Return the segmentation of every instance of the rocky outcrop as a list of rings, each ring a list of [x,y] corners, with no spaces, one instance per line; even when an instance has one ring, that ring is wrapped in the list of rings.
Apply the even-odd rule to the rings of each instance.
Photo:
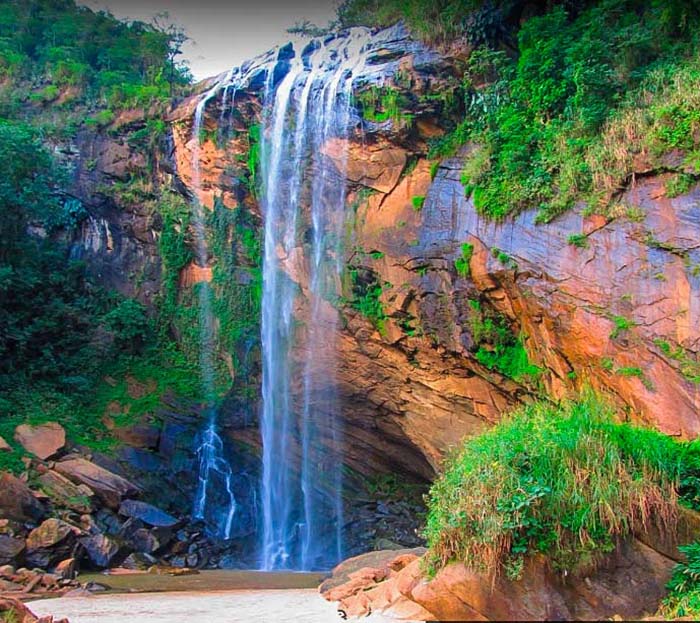
[[[563,576],[552,571],[544,557],[540,555],[527,559],[521,579],[513,581],[501,576],[478,574],[459,563],[453,563],[441,570],[432,578],[426,577],[421,558],[416,553],[384,552],[347,561],[334,569],[332,578],[321,585],[320,591],[328,601],[337,601],[339,612],[348,617],[362,617],[372,613],[382,613],[396,620],[450,621],[581,620],[637,619],[654,613],[665,592],[665,585],[678,556],[677,550],[673,558],[636,538],[619,543],[615,552],[592,572]]]
[[[3,518],[20,522],[28,522],[37,521],[46,515],[46,510],[43,506],[36,498],[33,493],[23,481],[7,473],[0,473],[0,518]]]
[[[10,597],[0,597],[0,615],[7,621],[13,621],[17,623],[70,623],[66,618],[56,619],[51,616],[38,617],[24,604],[20,600]]]
[[[83,458],[77,457],[69,457],[55,464],[56,471],[76,483],[89,487],[101,500],[106,506],[117,509],[125,497],[136,495],[139,491],[138,487],[124,478],[105,469]]]
[[[26,424],[20,425],[15,429],[14,438],[26,451],[43,460],[51,458],[64,448],[66,440],[65,431],[61,425],[56,422],[48,422],[37,426],[33,426]]]

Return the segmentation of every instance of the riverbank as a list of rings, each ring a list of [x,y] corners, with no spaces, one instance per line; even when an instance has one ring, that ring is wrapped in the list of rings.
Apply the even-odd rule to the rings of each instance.
[[[247,623],[251,621],[258,623],[333,623],[342,620],[336,610],[336,605],[325,601],[315,589],[271,589],[261,590],[195,591],[172,593],[108,594],[72,598],[68,597],[32,602],[29,606],[39,616],[49,615],[68,618],[71,623],[123,623],[128,622],[169,623],[209,623],[213,621],[224,621],[228,623]],[[362,620],[368,623],[389,623],[390,619],[379,616],[372,616]]]

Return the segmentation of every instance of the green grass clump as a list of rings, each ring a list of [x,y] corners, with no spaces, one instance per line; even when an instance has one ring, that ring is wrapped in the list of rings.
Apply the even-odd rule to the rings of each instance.
[[[519,577],[526,556],[542,552],[557,571],[574,571],[594,566],[606,554],[614,549],[617,539],[653,524],[668,532],[674,531],[678,493],[690,507],[697,503],[698,444],[680,443],[660,433],[626,424],[617,424],[610,409],[590,393],[577,400],[557,405],[541,402],[519,408],[486,433],[468,439],[448,463],[442,477],[432,487],[425,535],[430,546],[426,561],[432,573],[452,561],[461,561],[478,572],[500,573],[504,571],[512,578]]]
[[[474,245],[470,243],[463,243],[461,246],[461,256],[454,260],[454,264],[457,274],[464,279],[470,275],[470,264],[474,249]]]
[[[662,603],[660,613],[665,619],[670,620],[686,617],[691,617],[697,620],[700,616],[700,545],[697,541],[678,548],[685,558],[683,562],[678,563],[674,568],[672,576],[667,586],[669,593]]]
[[[414,196],[411,201],[414,211],[418,211],[422,210],[426,197],[424,196]]]
[[[588,237],[584,234],[573,234],[568,237],[568,244],[575,246],[579,248],[588,248]]]

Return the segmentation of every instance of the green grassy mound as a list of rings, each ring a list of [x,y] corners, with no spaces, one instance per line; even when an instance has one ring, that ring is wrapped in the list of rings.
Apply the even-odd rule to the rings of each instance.
[[[592,566],[615,547],[616,540],[651,523],[673,531],[678,501],[689,506],[697,506],[700,444],[679,442],[658,432],[615,422],[612,411],[591,394],[558,406],[540,402],[515,411],[487,433],[467,440],[461,450],[449,460],[445,473],[431,488],[426,533],[429,545],[428,564],[431,572],[456,559],[481,572],[504,572],[514,580],[520,576],[526,555],[541,553],[547,556],[555,570],[573,571]]]

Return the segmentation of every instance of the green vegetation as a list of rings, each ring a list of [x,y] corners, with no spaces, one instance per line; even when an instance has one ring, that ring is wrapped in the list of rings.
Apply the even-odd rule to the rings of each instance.
[[[463,243],[461,246],[461,256],[454,260],[454,265],[458,275],[463,278],[467,278],[470,274],[470,264],[474,249],[474,245],[470,243]]]
[[[376,273],[369,268],[356,266],[349,266],[348,271],[350,282],[351,296],[349,302],[350,306],[371,321],[380,334],[385,335],[385,325],[387,318],[383,305],[380,299],[383,291],[383,286],[379,281]]]
[[[183,38],[174,28],[120,22],[107,13],[96,13],[69,0],[0,0],[0,150],[4,157],[0,165],[0,205],[3,210],[0,237],[0,433],[14,448],[0,456],[0,469],[22,470],[21,453],[12,440],[15,425],[57,420],[65,427],[71,440],[96,449],[108,450],[113,442],[102,420],[108,406],[115,425],[122,425],[142,415],[153,414],[164,391],[195,399],[200,393],[197,371],[175,344],[169,323],[162,320],[177,307],[177,271],[191,258],[185,239],[189,213],[181,198],[154,189],[147,173],[96,189],[122,206],[157,207],[165,222],[160,240],[166,276],[159,317],[155,317],[140,302],[100,288],[83,262],[72,260],[68,244],[89,213],[73,195],[71,172],[62,164],[64,150],[57,148],[83,125],[99,130],[112,124],[121,108],[138,106],[146,108],[146,119],[121,131],[131,147],[146,154],[150,163],[167,126],[159,116],[165,103],[189,84],[188,72],[175,61]],[[128,388],[136,383],[149,387],[147,392],[132,394]],[[86,170],[95,170],[96,160],[85,162]]]
[[[614,328],[610,334],[610,339],[615,339],[632,328],[636,326],[636,322],[627,318],[623,316],[614,315],[610,318],[614,324]]]
[[[616,540],[650,524],[672,533],[676,520],[675,500],[697,509],[700,468],[700,443],[681,442],[652,430],[616,422],[613,411],[589,392],[576,401],[553,404],[541,402],[519,408],[486,433],[467,439],[459,452],[448,462],[444,475],[433,485],[430,496],[426,535],[429,544],[428,563],[433,572],[453,560],[460,560],[476,571],[498,574],[504,572],[513,579],[520,577],[525,557],[542,552],[555,570],[568,572],[590,568],[615,548]]]
[[[668,594],[662,603],[660,613],[665,619],[670,620],[686,617],[695,619],[700,618],[700,545],[697,541],[677,548],[686,559],[674,567],[672,576],[667,585]]]
[[[69,93],[72,107],[77,102],[109,108],[150,107],[159,102],[165,102],[190,81],[185,67],[175,60],[185,39],[178,30],[160,21],[150,25],[138,21],[130,23],[122,22],[105,12],[94,12],[85,7],[78,7],[73,0],[1,0],[0,8],[0,77],[4,79],[2,88],[7,98],[18,97],[27,89],[32,100],[43,104],[54,101],[63,93]]]
[[[469,327],[474,345],[473,352],[476,359],[490,370],[495,370],[521,383],[534,383],[542,370],[530,362],[521,338],[513,333],[505,318],[501,315],[484,308],[478,300],[469,300]]]
[[[683,195],[689,192],[692,187],[696,182],[695,177],[684,173],[680,173],[672,177],[666,184],[666,195],[670,198],[672,198]]]
[[[339,9],[340,22],[385,25],[402,18],[418,35],[431,41],[450,41],[461,36],[475,48],[465,68],[462,84],[463,112],[452,132],[434,142],[430,158],[450,155],[467,142],[479,145],[466,163],[465,187],[479,212],[497,219],[521,210],[535,208],[545,222],[583,200],[594,210],[606,211],[622,188],[628,184],[640,155],[657,164],[663,154],[676,148],[685,154],[685,165],[698,171],[700,70],[697,35],[700,13],[697,4],[684,0],[609,0],[548,3],[538,14],[521,21],[527,3],[516,0],[500,3],[471,0],[447,0],[437,3],[422,0],[346,0]]]
[[[412,197],[411,201],[414,211],[418,211],[422,210],[426,197],[424,196],[416,196]]]
[[[399,123],[410,120],[410,116],[402,112],[402,107],[406,107],[407,103],[397,89],[389,86],[377,86],[373,85],[356,94],[356,101],[360,104],[362,112],[363,118],[370,122],[381,123],[391,119],[394,123]]]
[[[686,379],[694,383],[700,384],[700,362],[697,357],[681,346],[672,347],[670,343],[664,340],[658,338],[653,341],[667,357],[679,363],[681,373]]]
[[[586,234],[571,234],[568,239],[568,244],[575,246],[579,248],[588,248],[588,240]]]

